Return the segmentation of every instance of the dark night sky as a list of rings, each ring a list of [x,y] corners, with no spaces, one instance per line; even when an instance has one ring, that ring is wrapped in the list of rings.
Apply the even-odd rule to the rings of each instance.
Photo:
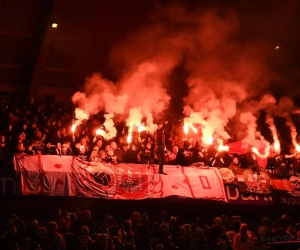
[[[222,0],[218,1],[199,1],[192,0],[188,1],[177,1],[185,4],[186,8],[191,9],[200,9],[204,11],[210,8],[214,7],[218,8],[221,16],[223,9],[233,9],[237,14],[240,22],[237,36],[241,42],[254,41],[266,44],[266,49],[270,55],[269,58],[271,70],[276,72],[277,76],[269,85],[270,90],[275,96],[279,97],[284,94],[291,96],[297,101],[297,97],[300,93],[298,86],[300,78],[300,48],[299,50],[300,38],[299,26],[300,20],[300,1],[294,0],[270,0],[250,1],[246,0],[238,1],[230,0],[226,1]],[[150,1],[140,2],[133,1],[125,8],[128,12],[122,12],[122,8],[118,8],[117,12],[121,11],[122,13],[115,21],[116,28],[113,32],[115,36],[113,41],[122,41],[127,33],[134,33],[134,30],[152,21],[157,5],[166,6],[176,1]],[[179,65],[171,76],[172,81],[178,82],[174,87],[168,89],[172,96],[171,105],[171,109],[181,112],[182,98],[187,93],[187,89],[182,80],[187,74],[186,70]],[[107,70],[110,76],[116,76],[111,72],[116,72],[115,64],[111,64],[114,65]],[[273,49],[277,46],[281,46],[279,50]]]

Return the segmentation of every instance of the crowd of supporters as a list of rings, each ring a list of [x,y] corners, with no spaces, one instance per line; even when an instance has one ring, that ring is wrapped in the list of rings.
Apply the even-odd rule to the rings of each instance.
[[[229,218],[225,215],[217,216],[210,222],[197,217],[193,220],[188,220],[178,215],[170,216],[164,211],[160,212],[157,218],[152,218],[146,213],[141,214],[137,211],[121,222],[109,214],[105,214],[104,219],[100,221],[94,220],[89,210],[83,211],[78,208],[73,212],[59,210],[52,218],[48,216],[39,221],[35,220],[23,221],[14,213],[1,223],[0,234],[0,249],[15,250],[19,249],[34,250],[136,250],[169,250],[173,249],[184,250],[216,250],[220,249],[224,250],[273,249],[267,247],[273,243],[292,242],[297,243],[300,238],[300,226],[291,218],[285,215],[274,220],[267,217],[262,218],[260,223],[252,218],[248,225],[240,216],[233,216]]]
[[[0,132],[0,162],[6,161],[5,154],[10,153],[42,154],[51,155],[75,155],[84,160],[93,162],[120,163],[136,163],[147,164],[158,163],[154,151],[154,137],[146,131],[139,133],[133,133],[131,142],[127,143],[126,139],[127,137],[125,126],[118,127],[118,132],[115,138],[107,141],[103,137],[96,135],[96,129],[100,127],[103,116],[100,114],[93,116],[88,120],[84,120],[81,125],[76,127],[74,134],[71,131],[72,122],[74,118],[74,107],[57,105],[52,97],[41,103],[35,103],[35,99],[31,99],[27,102],[22,102],[16,97],[1,100],[0,127],[2,128]],[[178,132],[178,128],[176,130],[169,129],[166,135],[165,164],[174,165],[189,166],[196,163],[201,163],[206,166],[223,167],[228,167],[234,169],[238,167],[252,168],[260,171],[255,155],[250,148],[248,153],[242,157],[237,155],[229,155],[224,152],[219,152],[213,147],[206,147],[201,144],[201,141],[196,138],[190,138],[188,141],[183,134]],[[300,168],[300,161],[299,154],[295,154],[288,158],[281,154],[270,155],[268,167],[274,169],[283,167],[296,169]]]

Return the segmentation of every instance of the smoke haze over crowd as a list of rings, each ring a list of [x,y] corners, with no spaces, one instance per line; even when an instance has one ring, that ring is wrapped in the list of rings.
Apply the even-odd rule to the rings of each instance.
[[[294,106],[291,99],[281,99],[277,106],[275,97],[268,93],[275,81],[285,79],[275,70],[277,61],[271,60],[276,52],[274,46],[268,41],[255,36],[248,36],[245,40],[245,27],[241,21],[246,18],[238,11],[227,6],[218,6],[203,8],[193,8],[180,4],[169,4],[156,7],[147,24],[130,34],[115,45],[111,53],[111,61],[118,74],[118,79],[115,83],[106,79],[100,74],[95,74],[86,80],[83,92],[76,92],[71,100],[77,105],[76,117],[79,123],[88,116],[103,111],[107,113],[122,116],[131,132],[144,121],[149,131],[154,132],[156,128],[155,119],[167,113],[170,102],[183,102],[182,111],[186,122],[199,125],[203,133],[212,136],[216,134],[223,139],[227,139],[231,136],[233,129],[228,133],[227,126],[230,121],[234,121],[232,126],[240,133],[235,135],[240,139],[255,139],[257,130],[256,120],[261,110],[265,110],[267,114],[266,121],[273,135],[276,131],[274,127],[273,116],[287,117]],[[174,83],[170,79],[171,74],[178,67],[183,67],[187,73],[185,78],[179,80],[182,84],[182,88],[188,88],[188,94],[181,100],[173,99],[167,90],[173,88]],[[113,123],[109,122],[111,128],[106,128],[113,131],[112,136],[117,132],[113,129]],[[270,14],[275,16],[277,8]],[[286,11],[295,6],[290,4]],[[290,26],[289,22],[285,19],[285,25]],[[113,119],[111,114],[108,119]]]

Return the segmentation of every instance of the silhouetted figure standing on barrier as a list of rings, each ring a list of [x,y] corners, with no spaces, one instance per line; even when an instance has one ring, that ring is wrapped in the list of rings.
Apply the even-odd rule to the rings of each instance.
[[[163,167],[165,160],[165,135],[164,131],[166,126],[168,123],[168,121],[165,122],[160,124],[155,134],[155,148],[154,152],[157,158],[159,167],[159,174],[165,174],[165,175],[167,174],[163,172]]]

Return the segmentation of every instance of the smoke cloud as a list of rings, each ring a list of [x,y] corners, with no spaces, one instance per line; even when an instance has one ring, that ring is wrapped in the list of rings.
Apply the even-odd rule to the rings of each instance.
[[[239,13],[227,8],[211,8],[204,11],[197,8],[188,8],[181,4],[158,6],[147,24],[129,35],[118,42],[111,53],[110,61],[119,79],[115,82],[105,79],[99,74],[95,74],[86,80],[83,92],[76,92],[71,100],[77,105],[76,116],[79,123],[91,115],[103,111],[107,113],[105,127],[111,132],[110,137],[115,135],[113,120],[114,115],[121,115],[129,128],[130,133],[145,120],[147,129],[152,133],[156,130],[155,119],[168,109],[171,99],[166,89],[171,88],[173,83],[169,81],[170,76],[176,67],[181,66],[187,71],[187,77],[181,81],[188,87],[188,95],[182,98],[184,103],[183,112],[186,117],[185,122],[193,124],[199,124],[202,129],[202,135],[210,137],[217,136],[223,139],[230,139],[227,127],[230,121],[235,121],[235,129],[230,131],[242,131],[242,138],[237,139],[253,140],[260,136],[257,130],[257,121],[258,111],[265,109],[268,115],[266,120],[272,132],[274,140],[276,132],[273,116],[286,114],[286,110],[293,105],[286,99],[276,104],[276,99],[271,95],[261,96],[266,90],[275,75],[270,70],[270,54],[274,53],[269,44],[264,43],[254,38],[242,39],[243,27],[241,23]]]

